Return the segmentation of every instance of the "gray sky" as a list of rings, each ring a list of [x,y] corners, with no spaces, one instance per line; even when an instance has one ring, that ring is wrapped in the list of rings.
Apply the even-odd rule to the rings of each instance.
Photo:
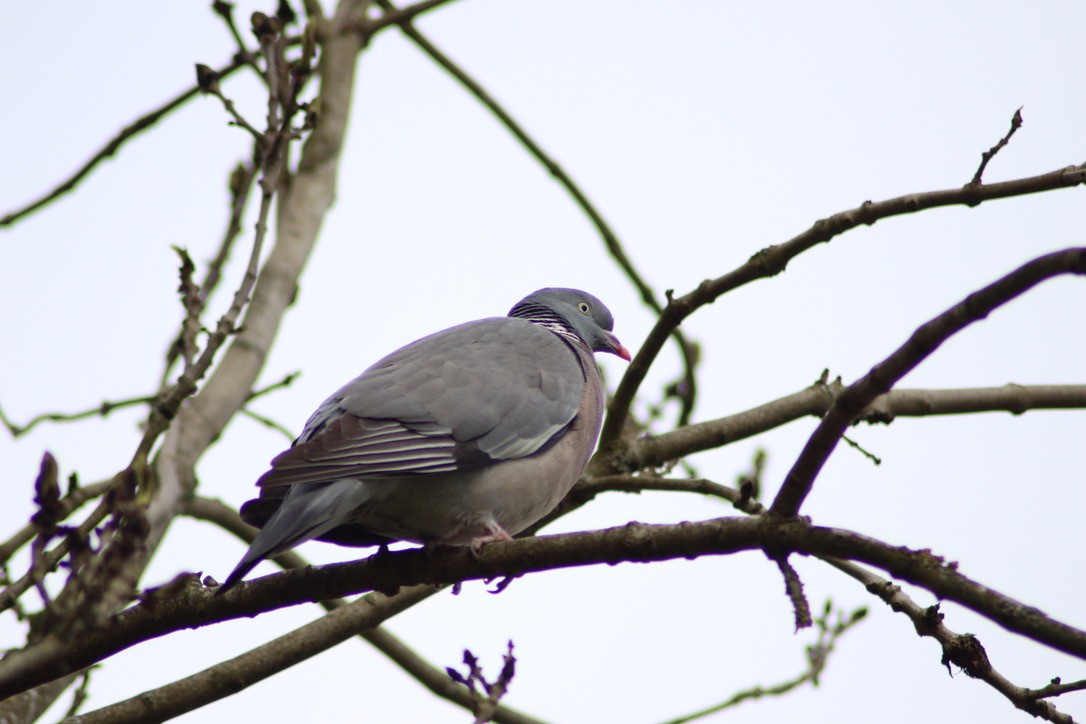
[[[961,186],[1022,105],[1026,124],[986,171],[987,182],[1037,174],[1084,161],[1086,4],[1072,2],[583,3],[464,0],[427,15],[418,26],[500,100],[588,191],[654,288],[684,293],[833,213],[901,194]],[[297,369],[303,377],[255,407],[296,431],[319,401],[383,354],[424,334],[470,319],[502,313],[539,286],[580,286],[600,296],[616,314],[618,335],[631,350],[639,347],[653,320],[572,201],[472,98],[393,30],[363,55],[338,197],[262,380],[268,384]],[[468,647],[496,672],[507,638],[517,644],[518,670],[506,703],[555,722],[653,722],[707,706],[755,684],[770,685],[798,674],[811,633],[797,634],[776,566],[757,554],[555,572],[520,579],[498,597],[471,583],[458,598],[444,592],[389,622],[389,629],[438,666],[457,665]],[[4,329],[0,406],[19,422],[41,412],[73,411],[152,391],[180,315],[173,244],[187,247],[198,265],[212,257],[226,217],[225,174],[248,148],[215,99],[199,98],[130,144],[72,194],[0,236],[0,328]],[[725,296],[683,325],[704,351],[697,420],[732,414],[804,388],[826,368],[850,382],[897,348],[920,323],[1040,253],[1085,243],[1082,189],[880,221],[803,254],[782,274]],[[852,435],[885,462],[879,468],[842,446],[827,465],[803,511],[815,520],[959,560],[963,573],[1072,624],[1083,627],[1081,562],[1086,413],[1032,412],[899,421],[886,428],[857,428]],[[232,53],[231,37],[210,11],[185,2],[107,4],[10,3],[0,8],[7,110],[1,122],[0,213],[58,182],[124,124],[191,84],[193,63],[222,64]],[[813,606],[870,607],[869,619],[842,640],[818,688],[743,706],[712,721],[1025,721],[989,687],[942,668],[939,649],[852,581],[814,560],[795,560]],[[1078,278],[1048,282],[944,345],[902,385],[938,388],[1084,381],[1086,285]],[[468,715],[436,699],[361,642],[353,641],[184,719],[193,722],[233,721],[258,712],[274,721],[468,721]],[[120,654],[93,675],[91,709],[172,681],[257,645],[319,615],[317,607],[302,607],[162,639]],[[31,512],[32,482],[44,449],[87,483],[109,476],[129,462],[142,412],[129,411],[77,425],[45,425],[17,442],[0,435],[0,464],[6,487],[0,530],[13,531]],[[251,484],[288,440],[240,416],[202,462],[200,492],[238,505],[256,492]],[[1018,685],[1086,677],[1083,662],[1044,651],[951,604],[945,607],[950,628],[979,635],[996,667]],[[554,532],[728,515],[718,503],[679,496],[610,494],[547,530]],[[228,535],[179,519],[143,580],[153,586],[186,569],[224,577],[244,550]],[[759,445],[769,452],[766,480],[771,495],[817,422],[812,419],[689,460],[703,476],[731,485]],[[263,112],[255,81],[239,78],[223,86],[252,119]],[[651,399],[679,367],[669,348],[644,388]],[[300,550],[314,561],[347,560],[356,552],[316,543]],[[1086,694],[1059,699],[1061,710],[1086,719]],[[0,617],[0,646],[18,643],[21,629]],[[625,365],[601,359],[612,385]],[[239,19],[259,6],[240,2]]]

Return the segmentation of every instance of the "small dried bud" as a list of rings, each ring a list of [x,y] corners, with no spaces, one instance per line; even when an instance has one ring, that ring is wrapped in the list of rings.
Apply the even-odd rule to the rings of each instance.
[[[279,0],[276,12],[276,16],[285,25],[295,22],[297,16],[287,0]]]
[[[214,0],[212,7],[214,12],[226,19],[230,19],[234,8],[234,4],[223,0]]]
[[[276,39],[282,28],[282,21],[278,18],[269,16],[258,11],[253,13],[251,17],[252,29],[253,32],[261,42],[266,42]]]
[[[243,164],[238,163],[230,175],[228,185],[231,196],[236,198],[242,193],[246,185],[247,179],[251,174]]]
[[[219,93],[219,88],[218,84],[219,76],[214,70],[207,66],[202,64],[196,64],[195,68],[198,86],[201,91],[205,93]]]

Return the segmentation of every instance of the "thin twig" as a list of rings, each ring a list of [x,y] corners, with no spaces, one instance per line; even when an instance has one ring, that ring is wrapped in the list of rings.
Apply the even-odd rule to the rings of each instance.
[[[90,500],[98,497],[108,491],[112,481],[108,480],[73,488],[60,500],[60,520],[64,520],[73,512]],[[0,544],[0,562],[6,562],[14,553],[33,539],[36,529],[33,523],[29,523],[5,541]]]
[[[817,620],[819,635],[815,642],[807,647],[807,668],[801,674],[790,680],[768,687],[757,686],[738,692],[725,701],[690,714],[669,720],[664,724],[685,724],[706,717],[737,705],[745,701],[771,696],[781,696],[807,683],[818,684],[818,680],[825,668],[829,658],[841,636],[865,618],[867,609],[860,608],[847,616],[842,612],[837,613],[837,622],[830,623],[829,601],[827,603],[827,611]]]
[[[797,631],[811,626],[813,622],[809,604],[806,599],[803,584],[797,572],[788,560],[787,554],[780,554],[768,551],[766,555],[777,564],[779,570],[785,582],[785,589],[794,611],[795,630]]]
[[[358,31],[365,35],[371,36],[377,32],[393,25],[401,25],[409,22],[424,13],[443,5],[448,4],[451,0],[424,0],[424,1],[398,9],[392,7],[391,3],[381,3],[386,12],[378,18],[365,20],[359,23]]]
[[[288,440],[293,441],[296,435],[288,428],[284,425],[266,416],[260,414],[247,407],[243,407],[239,409],[240,413],[261,424],[282,434]]]
[[[874,465],[878,466],[882,464],[882,459],[869,451],[858,442],[848,436],[843,434],[841,438],[844,442],[857,451],[862,455],[871,461]]]
[[[10,226],[30,214],[38,210],[71,190],[102,162],[112,156],[126,143],[195,96],[200,91],[196,85],[187,89],[154,110],[142,116],[121,130],[86,162],[70,176],[50,191],[26,205],[0,217],[0,227]],[[244,66],[243,62],[235,60],[216,71],[219,78],[225,78]]]
[[[989,150],[982,153],[982,159],[969,185],[978,186],[982,184],[982,176],[988,164],[1002,148],[1006,146],[1017,130],[1021,127],[1023,120],[1021,113],[1023,107],[1019,107],[1012,117],[1010,128],[1006,134],[993,146]]]
[[[1029,691],[1028,695],[1032,698],[1038,699],[1059,696],[1063,694],[1078,691],[1086,690],[1086,679],[1064,684],[1058,676],[1047,685],[1039,689]]]
[[[15,423],[0,409],[0,420],[12,435],[14,437],[19,437],[26,434],[43,422],[67,422],[76,421],[93,417],[105,417],[116,410],[139,405],[148,404],[154,400],[155,396],[140,396],[116,401],[107,400],[92,408],[73,413],[52,412],[39,414],[24,424],[20,425]]]

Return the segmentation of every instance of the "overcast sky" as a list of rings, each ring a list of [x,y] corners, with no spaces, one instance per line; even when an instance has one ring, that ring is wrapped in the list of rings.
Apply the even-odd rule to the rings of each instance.
[[[1086,160],[1085,5],[1080,2],[530,2],[462,0],[427,15],[418,26],[500,100],[588,192],[659,296],[726,273],[766,246],[788,240],[818,219],[872,200],[963,185],[1021,105],[1026,123],[985,172],[987,182],[1039,174]],[[299,381],[253,406],[296,432],[321,400],[380,356],[422,335],[470,319],[500,314],[536,287],[574,285],[598,294],[615,313],[617,336],[636,350],[654,321],[571,199],[466,92],[394,30],[378,36],[363,56],[338,196],[263,376],[265,385],[300,370]],[[226,219],[226,173],[248,148],[215,99],[199,97],[129,144],[68,197],[0,234],[1,406],[16,421],[153,392],[180,315],[173,244],[187,247],[200,268],[213,254]],[[465,647],[496,672],[506,639],[514,639],[520,662],[506,703],[553,722],[657,722],[799,674],[810,633],[792,634],[792,613],[775,566],[757,553],[646,566],[624,565],[534,575],[493,597],[471,583],[458,598],[444,592],[392,620],[387,627],[437,666],[458,665]],[[732,414],[804,388],[825,369],[851,382],[900,345],[917,325],[1034,256],[1086,242],[1083,190],[1075,189],[982,205],[937,210],[857,229],[795,259],[785,273],[725,296],[683,325],[703,349],[697,420]],[[843,446],[826,466],[804,510],[814,520],[956,559],[965,574],[1078,627],[1086,626],[1082,569],[1086,412],[1039,412],[905,420],[851,434],[884,462],[881,467]],[[194,63],[223,64],[233,52],[232,39],[210,9],[178,2],[10,3],[0,6],[6,111],[0,124],[0,214],[30,200],[62,179],[122,126],[192,84]],[[1026,721],[991,688],[941,667],[939,648],[853,582],[815,560],[795,560],[813,606],[870,607],[870,618],[841,641],[818,688],[739,707],[711,721]],[[950,341],[901,384],[936,388],[1086,382],[1086,282],[1068,278],[1048,282]],[[435,698],[359,640],[350,642],[182,720],[221,723],[255,715],[270,721],[468,722],[469,715]],[[32,481],[44,450],[87,483],[111,476],[131,459],[142,410],[73,425],[44,425],[18,442],[0,434],[0,537],[6,537],[31,514]],[[119,654],[93,675],[90,709],[151,689],[235,655],[320,615],[311,605],[170,637]],[[199,465],[200,493],[238,505],[256,492],[252,484],[288,439],[239,416]],[[953,605],[944,606],[950,629],[978,634],[998,670],[1023,687],[1086,678],[1084,662],[1044,651]],[[609,495],[547,529],[555,532],[728,515],[724,505],[674,494]],[[179,519],[145,575],[146,586],[195,569],[223,579],[245,548],[225,533]],[[705,477],[731,485],[759,446],[768,450],[767,494],[771,495],[817,422],[813,418],[688,460]],[[223,87],[254,120],[263,113],[255,82],[238,76]],[[644,388],[650,402],[678,370],[677,353],[668,348]],[[300,550],[314,561],[348,560],[358,552],[312,542]],[[19,645],[22,627],[0,617],[0,647]],[[1061,710],[1086,719],[1086,693],[1058,699]],[[601,359],[612,386],[625,363]],[[243,2],[237,17],[270,7]]]

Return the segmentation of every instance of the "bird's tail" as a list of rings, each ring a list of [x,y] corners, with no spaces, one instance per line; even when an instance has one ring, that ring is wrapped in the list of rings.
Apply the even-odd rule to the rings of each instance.
[[[301,543],[312,539],[348,522],[357,510],[369,497],[368,484],[360,480],[346,479],[328,483],[294,484],[280,506],[263,527],[241,560],[214,594],[221,595],[244,579],[247,574],[262,561],[279,554]]]

